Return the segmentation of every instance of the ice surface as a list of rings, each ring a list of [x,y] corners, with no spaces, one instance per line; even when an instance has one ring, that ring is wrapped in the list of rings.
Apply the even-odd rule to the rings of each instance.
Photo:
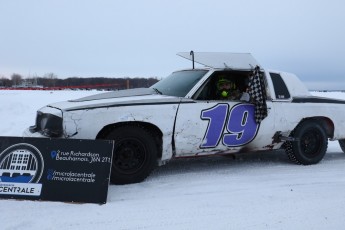
[[[260,153],[245,153],[234,159],[221,156],[175,160],[157,169],[144,183],[120,186],[110,185],[107,205],[86,204],[73,204],[57,202],[24,201],[12,200],[0,200],[0,207],[2,211],[0,215],[0,229],[78,229],[82,230],[93,229],[235,229],[343,229],[345,222],[345,155],[341,150],[337,142],[329,142],[328,152],[323,160],[317,165],[303,166],[291,164],[283,151]],[[25,128],[34,124],[36,110],[49,103],[88,96],[98,93],[97,91],[10,91],[0,90],[0,115],[1,121],[0,136],[20,136]],[[337,92],[326,93],[313,91],[313,95],[345,99],[345,93]]]

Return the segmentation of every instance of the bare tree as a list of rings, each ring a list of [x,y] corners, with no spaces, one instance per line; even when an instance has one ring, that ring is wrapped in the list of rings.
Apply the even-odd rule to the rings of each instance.
[[[48,79],[49,85],[50,86],[51,86],[55,87],[56,79],[57,79],[57,75],[53,73],[46,73],[44,76],[44,78]]]
[[[11,76],[12,85],[19,85],[21,82],[23,78],[20,74],[15,73],[14,72]]]

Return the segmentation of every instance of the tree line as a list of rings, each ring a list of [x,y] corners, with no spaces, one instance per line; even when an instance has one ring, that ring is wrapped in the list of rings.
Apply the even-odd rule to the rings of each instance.
[[[22,75],[14,73],[9,79],[5,77],[0,77],[0,87],[4,87],[8,88],[13,87],[34,86],[47,87],[59,87],[63,88],[74,87],[103,88],[120,89],[149,87],[159,81],[156,77],[146,78],[130,78],[126,77],[120,78],[98,77],[90,77],[86,78],[80,77],[72,77],[64,79],[60,79],[53,73],[48,73],[41,77],[36,76],[24,78]]]

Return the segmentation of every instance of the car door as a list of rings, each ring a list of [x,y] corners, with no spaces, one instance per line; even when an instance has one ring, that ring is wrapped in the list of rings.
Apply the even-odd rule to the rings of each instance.
[[[264,97],[257,101],[259,94],[266,95],[266,88],[263,73],[255,59],[249,54],[219,53],[195,53],[195,55],[187,53],[178,53],[183,57],[213,68],[213,73],[211,73],[201,86],[197,85],[181,102],[176,115],[174,130],[173,141],[176,157],[183,156],[189,156],[213,154],[218,153],[232,153],[242,151],[254,151],[269,148],[273,148],[273,143],[275,120],[271,101]],[[239,95],[245,92],[251,93],[251,98],[255,104],[244,102],[238,98],[232,97],[234,91],[239,92],[234,95]],[[266,102],[267,106],[267,115],[263,120],[258,118],[258,112],[262,107],[257,105],[259,100],[260,104]],[[224,94],[219,87],[220,82],[231,82],[226,89]],[[194,103],[190,103],[190,99],[186,98],[192,98]]]
[[[176,119],[174,135],[175,153],[175,157],[184,156],[206,155],[220,153],[231,153],[238,152],[242,150],[251,151],[268,148],[272,142],[272,138],[274,134],[274,116],[272,112],[272,103],[268,101],[268,115],[261,123],[256,123],[255,118],[255,106],[249,103],[245,103],[238,101],[195,101],[195,103],[181,103],[178,110]]]

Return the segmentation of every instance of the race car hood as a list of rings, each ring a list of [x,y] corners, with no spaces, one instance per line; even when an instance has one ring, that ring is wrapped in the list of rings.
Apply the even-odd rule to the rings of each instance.
[[[157,94],[158,93],[154,90],[150,88],[137,88],[135,89],[131,89],[114,91],[110,92],[93,95],[74,100],[70,100],[68,101],[75,102],[90,101],[97,100],[108,99],[112,98],[127,97],[140,96]]]
[[[161,95],[154,90],[150,88],[140,88],[138,89],[120,90],[118,91],[103,93],[68,101],[49,104],[48,107],[55,108],[64,111],[68,111],[85,110],[101,108],[117,107],[126,106],[139,106],[161,104],[178,104],[181,100],[181,98],[171,96]]]

